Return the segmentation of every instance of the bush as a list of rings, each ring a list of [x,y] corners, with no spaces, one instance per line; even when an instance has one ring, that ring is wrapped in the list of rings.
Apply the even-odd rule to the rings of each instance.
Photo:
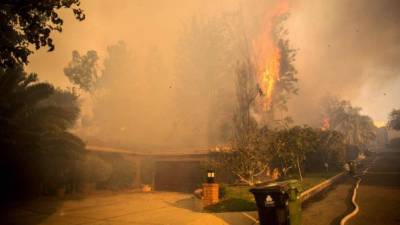
[[[219,189],[219,198],[221,199],[225,197],[226,191],[226,186],[224,184],[220,184]]]
[[[101,182],[101,186],[106,188],[110,188],[114,190],[117,190],[127,188],[131,188],[134,180],[135,174],[135,166],[133,161],[127,160],[122,157],[123,156],[114,155],[110,157],[104,157],[103,159],[109,163],[112,167],[112,171],[110,177],[105,182]]]
[[[396,148],[400,149],[400,138],[394,138],[392,139],[391,139],[388,146],[391,148]]]
[[[84,182],[96,183],[103,182],[107,181],[111,176],[112,172],[112,166],[97,156],[93,155],[88,155],[82,164],[82,177]]]

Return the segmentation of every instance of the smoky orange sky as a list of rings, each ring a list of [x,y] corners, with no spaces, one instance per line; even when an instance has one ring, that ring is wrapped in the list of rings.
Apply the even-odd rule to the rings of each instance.
[[[286,23],[292,47],[299,49],[295,64],[298,71],[299,85],[299,95],[291,97],[289,104],[289,115],[293,117],[298,124],[308,123],[315,124],[319,114],[319,99],[328,93],[350,100],[355,105],[363,108],[363,113],[372,117],[376,123],[380,125],[387,120],[388,113],[394,108],[399,108],[400,82],[400,2],[396,0],[332,0],[328,1],[314,0],[292,0],[290,4],[290,17]],[[124,102],[129,108],[139,104],[148,110],[138,114],[128,124],[139,127],[131,130],[125,140],[132,138],[141,139],[143,143],[154,141],[162,144],[169,141],[172,125],[162,125],[166,121],[171,120],[174,108],[174,89],[177,47],[180,43],[183,30],[193,18],[212,19],[231,12],[243,10],[250,16],[254,12],[262,11],[274,6],[279,1],[245,0],[193,0],[189,1],[179,0],[82,0],[82,6],[86,14],[86,20],[82,22],[74,21],[70,11],[61,12],[66,21],[62,33],[53,35],[56,47],[55,51],[49,53],[44,49],[38,51],[31,57],[28,70],[37,72],[42,80],[47,80],[58,86],[66,87],[71,85],[63,73],[63,69],[71,59],[71,51],[76,50],[83,53],[89,50],[97,50],[101,58],[105,58],[107,46],[115,44],[121,40],[126,43],[132,55],[132,67],[139,68],[136,77],[144,83],[148,79],[144,68],[151,53],[156,49],[161,58],[163,71],[158,72],[159,90],[152,90],[160,95],[132,90],[132,94],[147,93],[139,100]],[[130,79],[118,81],[122,83],[129,83]],[[138,83],[136,89],[146,89]],[[116,115],[110,114],[110,121],[115,119]],[[199,107],[202,102],[198,102],[193,108]],[[82,105],[88,104],[83,100]],[[198,146],[204,142],[199,141]]]

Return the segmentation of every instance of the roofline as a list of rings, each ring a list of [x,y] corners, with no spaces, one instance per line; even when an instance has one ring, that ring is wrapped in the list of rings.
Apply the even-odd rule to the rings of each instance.
[[[197,155],[195,156],[202,155],[208,155],[210,150],[210,148],[206,148],[206,147],[201,148],[187,149],[192,151],[184,152],[170,152],[166,151],[165,153],[159,153],[161,152],[155,153],[140,153],[136,151],[132,151],[124,148],[118,148],[101,146],[93,145],[86,145],[86,149],[89,151],[97,152],[116,153],[127,154],[141,156],[184,156]]]

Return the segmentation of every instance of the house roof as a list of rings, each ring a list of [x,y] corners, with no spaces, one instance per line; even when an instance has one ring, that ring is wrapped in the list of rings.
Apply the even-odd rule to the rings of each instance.
[[[194,147],[190,148],[186,147],[187,148],[178,147],[174,148],[170,147],[160,148],[162,147],[154,148],[140,148],[142,149],[136,148],[129,149],[127,148],[120,148],[92,145],[88,144],[86,147],[88,151],[104,152],[115,153],[130,154],[137,155],[141,155],[145,156],[146,155],[153,156],[158,155],[156,156],[163,155],[201,155],[208,154],[211,149],[214,149],[210,147]]]

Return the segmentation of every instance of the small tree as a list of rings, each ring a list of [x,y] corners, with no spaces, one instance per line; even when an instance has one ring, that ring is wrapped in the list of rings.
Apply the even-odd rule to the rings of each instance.
[[[344,162],[345,158],[345,150],[346,146],[344,140],[343,135],[339,132],[332,130],[316,130],[317,138],[316,143],[316,147],[315,151],[307,153],[307,158],[305,162],[309,170],[321,171],[325,168],[324,164],[337,169],[341,168]]]
[[[233,148],[219,148],[216,150],[210,152],[211,165],[217,168],[231,173],[242,182],[243,182],[251,186],[257,183],[257,177],[264,173],[268,168],[270,159],[263,144],[262,136],[260,134],[258,130],[254,130],[254,131],[246,135],[246,143],[244,144],[234,145]]]
[[[307,153],[315,150],[317,138],[315,131],[311,127],[303,126],[305,127],[296,126],[288,129],[283,129],[279,131],[274,134],[274,140],[271,142],[270,147],[274,153],[276,159],[280,162],[281,166],[281,170],[284,176],[287,176],[290,169],[296,168],[301,181],[303,179],[302,172],[302,164],[306,158]]]

